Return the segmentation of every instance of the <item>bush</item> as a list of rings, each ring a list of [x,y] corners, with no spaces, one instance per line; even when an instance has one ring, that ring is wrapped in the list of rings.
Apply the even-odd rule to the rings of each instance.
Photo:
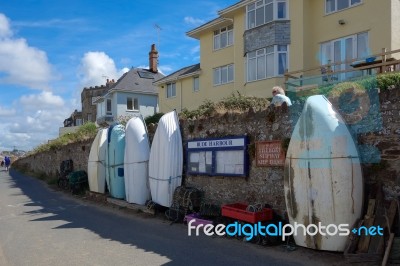
[[[145,120],[146,125],[148,125],[152,123],[156,124],[157,123],[158,123],[160,119],[164,114],[165,113],[157,113],[151,116],[146,117]]]

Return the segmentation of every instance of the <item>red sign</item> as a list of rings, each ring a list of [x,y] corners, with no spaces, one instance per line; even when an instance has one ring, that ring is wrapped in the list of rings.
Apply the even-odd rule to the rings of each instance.
[[[259,141],[261,142],[256,142],[256,165],[260,167],[265,166],[283,166],[285,161],[285,155],[283,150],[282,147],[281,141]]]

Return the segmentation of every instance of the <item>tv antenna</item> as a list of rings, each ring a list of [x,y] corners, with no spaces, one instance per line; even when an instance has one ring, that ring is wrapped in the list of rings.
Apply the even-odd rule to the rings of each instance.
[[[160,42],[160,32],[162,29],[158,24],[154,24],[154,26],[157,32],[158,39],[158,43],[157,44],[159,50]]]

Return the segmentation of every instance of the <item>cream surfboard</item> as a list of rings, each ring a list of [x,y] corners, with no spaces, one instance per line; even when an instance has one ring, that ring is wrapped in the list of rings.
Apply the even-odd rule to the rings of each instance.
[[[150,146],[146,127],[142,117],[133,117],[127,122],[125,132],[125,142],[124,171],[125,184],[126,202],[144,205],[150,198],[150,191],[148,179],[148,167],[150,152]]]
[[[361,216],[363,201],[363,180],[359,155],[353,139],[343,119],[328,100],[323,95],[316,95],[308,98],[298,121],[294,129],[288,148],[285,164],[284,191],[289,220],[292,225],[301,224],[307,227],[311,224],[325,226],[321,233],[313,235],[314,229],[309,227],[311,234],[304,235],[301,228],[294,237],[297,245],[313,249],[333,251],[344,251],[347,235],[338,235],[346,232],[338,227],[348,228],[349,232],[356,221]]]
[[[92,144],[89,155],[88,164],[88,175],[89,189],[94,192],[101,193],[105,194],[105,190],[106,178],[105,180],[106,172],[105,164],[106,158],[107,132],[107,129],[100,129],[97,134]]]
[[[152,201],[162,206],[171,207],[174,190],[181,185],[183,165],[183,153],[182,140],[177,113],[173,111],[163,115],[160,120],[154,136],[150,151],[149,170],[149,178]]]

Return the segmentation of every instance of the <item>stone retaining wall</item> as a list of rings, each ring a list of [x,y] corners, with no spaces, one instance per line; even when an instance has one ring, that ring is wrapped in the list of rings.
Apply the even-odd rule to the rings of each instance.
[[[290,138],[292,129],[301,111],[301,103],[294,101],[294,105],[289,109],[278,107],[256,112],[252,109],[245,113],[235,112],[222,112],[216,113],[210,117],[193,120],[181,120],[181,126],[184,145],[190,140],[196,138],[210,138],[245,135],[249,136],[250,142],[248,149],[250,161],[250,173],[248,177],[220,177],[184,175],[184,184],[204,190],[205,200],[211,203],[220,204],[237,202],[258,203],[268,204],[277,210],[282,211],[286,210],[283,189],[283,167],[257,167],[255,163],[255,142],[266,140],[281,140],[287,144]],[[358,123],[351,122],[350,129],[358,143],[364,159],[363,170],[367,192],[370,185],[378,182],[382,182],[386,198],[400,197],[400,100],[400,89],[393,89],[381,92],[375,91],[375,101],[372,96],[368,107],[370,111],[367,118]],[[56,177],[62,160],[73,159],[76,170],[87,170],[87,162],[92,140],[82,142],[68,145],[61,150],[55,150],[20,159],[16,164],[26,166],[34,172],[42,172]],[[345,109],[338,105],[336,100],[332,99],[335,107],[342,111],[345,119],[355,119],[348,116]],[[151,124],[148,131],[154,133],[155,127]]]

